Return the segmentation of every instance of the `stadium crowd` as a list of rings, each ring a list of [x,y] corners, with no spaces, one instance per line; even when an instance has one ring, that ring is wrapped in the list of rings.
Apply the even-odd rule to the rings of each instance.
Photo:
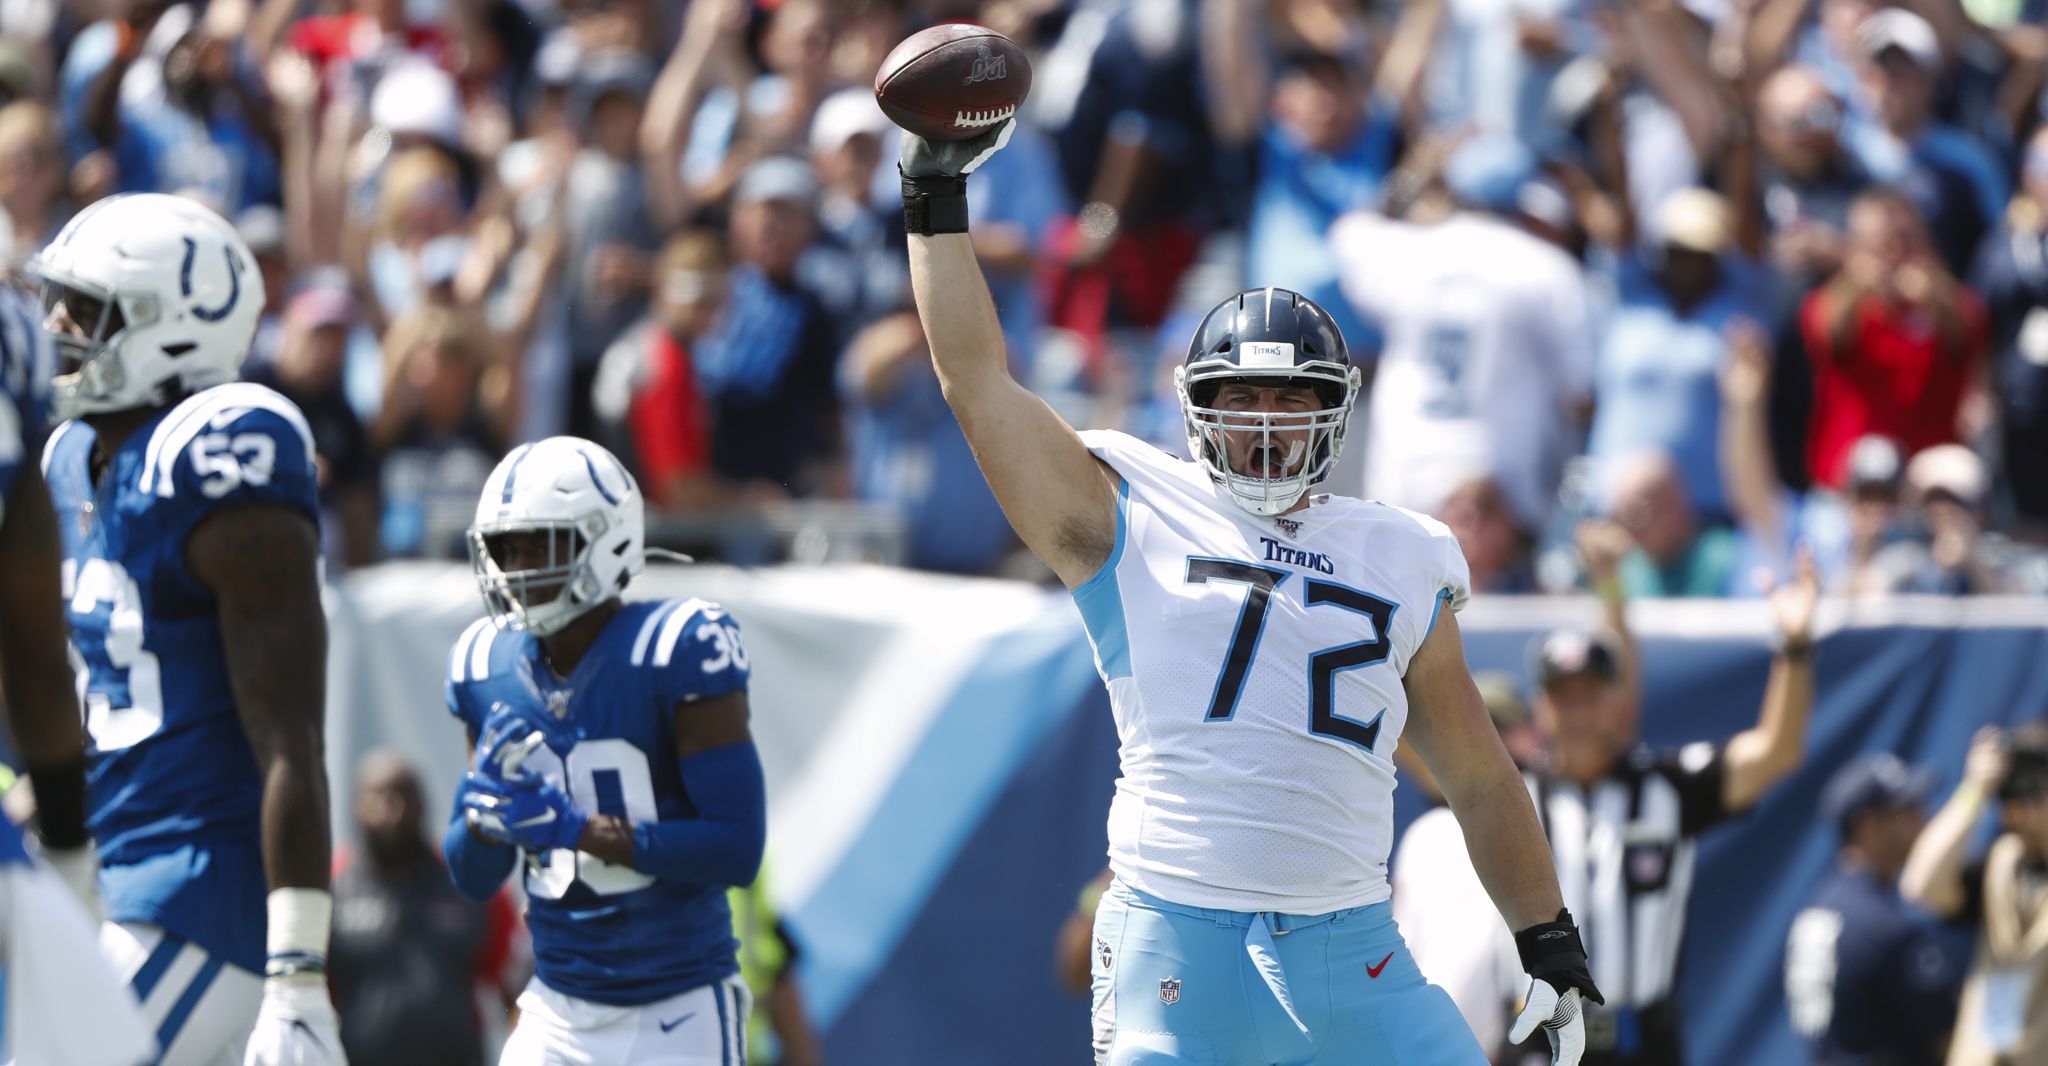
[[[0,244],[17,267],[80,206],[113,191],[181,192],[231,217],[261,258],[271,302],[248,371],[306,409],[318,435],[331,563],[458,555],[475,491],[507,443],[568,430],[626,454],[660,512],[655,539],[728,559],[872,558],[946,571],[1028,573],[929,372],[908,290],[893,163],[896,137],[868,90],[883,54],[910,29],[948,18],[980,19],[1035,56],[1035,87],[1017,136],[975,182],[975,236],[1020,376],[1077,424],[1119,427],[1185,449],[1167,372],[1201,308],[1247,284],[1293,287],[1334,310],[1371,378],[1345,463],[1326,485],[1440,515],[1460,534],[1480,588],[1505,593],[1576,587],[1572,530],[1586,516],[1612,516],[1634,537],[1623,578],[1633,595],[1749,595],[1759,565],[1788,574],[1793,543],[1810,544],[1831,593],[2048,591],[2048,134],[2039,134],[2048,43],[2038,0],[1490,0],[845,0],[209,0],[29,0],[0,7]]]

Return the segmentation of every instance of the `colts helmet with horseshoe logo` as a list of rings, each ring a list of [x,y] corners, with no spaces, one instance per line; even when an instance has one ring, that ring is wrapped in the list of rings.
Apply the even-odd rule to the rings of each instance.
[[[235,379],[254,337],[266,296],[257,262],[244,240],[226,220],[197,202],[169,194],[131,194],[106,198],[80,211],[27,267],[41,283],[46,329],[52,336],[59,363],[52,390],[52,412],[60,418],[162,405],[193,392]]]

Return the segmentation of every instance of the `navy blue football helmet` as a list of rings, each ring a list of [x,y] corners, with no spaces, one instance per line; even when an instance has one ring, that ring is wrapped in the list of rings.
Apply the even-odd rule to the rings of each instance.
[[[1341,332],[1328,313],[1299,293],[1270,287],[1243,291],[1212,308],[1196,331],[1183,366],[1176,368],[1175,381],[1188,437],[1189,454],[1249,512],[1265,517],[1284,512],[1330,472],[1341,452],[1350,411],[1363,381],[1360,370],[1351,365]],[[1320,407],[1296,411],[1228,410],[1217,406],[1217,398],[1226,382],[1268,387],[1308,387],[1321,402]]]

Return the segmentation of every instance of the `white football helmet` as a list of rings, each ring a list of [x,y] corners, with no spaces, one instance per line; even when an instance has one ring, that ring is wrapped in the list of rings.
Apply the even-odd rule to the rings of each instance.
[[[52,412],[60,418],[164,404],[182,395],[236,379],[267,300],[260,270],[247,244],[226,220],[193,200],[162,194],[131,194],[106,198],[80,211],[26,267],[43,284],[45,330],[52,335],[59,360],[52,390]]]
[[[598,445],[577,437],[557,436],[513,449],[488,477],[468,536],[473,568],[493,620],[500,628],[549,635],[620,592],[644,567],[644,503],[634,478],[612,454]],[[547,549],[542,564],[505,568],[513,558],[506,534],[545,533]]]

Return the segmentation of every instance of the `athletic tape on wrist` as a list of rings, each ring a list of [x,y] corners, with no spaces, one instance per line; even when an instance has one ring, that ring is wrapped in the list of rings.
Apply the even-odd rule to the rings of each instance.
[[[300,887],[271,890],[267,898],[268,927],[266,941],[269,960],[266,966],[266,976],[284,976],[303,971],[324,969],[329,944],[333,906],[331,892]]]

